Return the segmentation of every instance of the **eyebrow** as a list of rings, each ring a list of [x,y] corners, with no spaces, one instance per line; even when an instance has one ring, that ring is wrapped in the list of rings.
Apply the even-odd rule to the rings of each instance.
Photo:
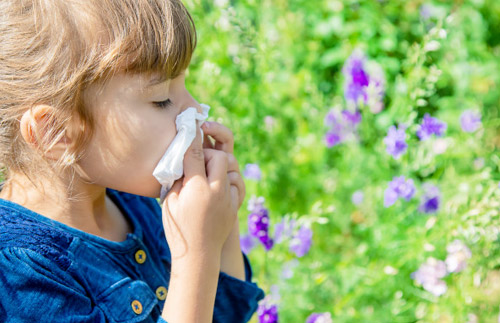
[[[153,77],[150,81],[146,86],[146,88],[152,87],[152,86],[163,83],[163,82],[167,81],[167,78],[163,76],[159,76],[157,77]]]

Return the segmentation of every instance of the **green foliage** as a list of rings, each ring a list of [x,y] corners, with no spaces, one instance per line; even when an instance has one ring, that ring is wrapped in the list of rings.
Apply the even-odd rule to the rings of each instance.
[[[270,211],[271,228],[286,215],[312,224],[314,235],[312,248],[288,280],[281,277],[281,265],[295,257],[285,244],[278,244],[267,254],[261,246],[250,253],[255,278],[267,294],[273,284],[279,285],[281,293],[279,308],[280,322],[303,322],[313,312],[330,312],[336,322],[466,322],[474,314],[480,322],[496,322],[499,310],[500,245],[498,237],[500,226],[500,108],[500,2],[493,0],[438,1],[425,3],[419,0],[393,1],[219,0],[185,0],[197,26],[198,44],[189,72],[188,87],[197,99],[212,106],[212,117],[230,127],[235,135],[235,154],[242,168],[248,163],[259,163],[263,174],[261,182],[247,180],[247,196],[263,196]],[[344,106],[342,67],[355,48],[360,48],[383,68],[386,81],[385,109],[376,115],[363,107],[358,143],[347,143],[328,148],[324,144],[324,117],[332,106]],[[429,257],[445,260],[447,244],[459,238],[472,250],[472,256],[464,271],[445,276],[448,292],[438,298],[416,284],[410,276]],[[401,200],[389,208],[383,206],[384,191],[393,177],[402,175],[414,179],[418,190],[425,181],[437,184],[442,192],[442,206],[437,214],[429,216],[418,212],[418,197],[408,202]],[[403,122],[408,125],[408,151],[397,161],[387,154],[383,143],[388,127]],[[443,139],[420,142],[415,132],[425,112],[444,121],[449,126]],[[460,129],[459,115],[466,109],[481,111],[482,127],[474,133],[465,133]],[[351,194],[358,189],[364,192],[364,202],[358,206],[352,205]],[[246,230],[248,213],[243,207],[240,216],[242,235]],[[432,5],[428,19],[421,14],[422,5]],[[437,144],[446,147],[444,152],[436,153]]]

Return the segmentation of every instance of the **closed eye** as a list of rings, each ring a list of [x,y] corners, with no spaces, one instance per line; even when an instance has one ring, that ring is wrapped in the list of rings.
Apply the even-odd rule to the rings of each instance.
[[[154,105],[159,108],[163,109],[168,107],[172,105],[172,103],[170,99],[168,99],[166,100],[157,102],[153,102]]]

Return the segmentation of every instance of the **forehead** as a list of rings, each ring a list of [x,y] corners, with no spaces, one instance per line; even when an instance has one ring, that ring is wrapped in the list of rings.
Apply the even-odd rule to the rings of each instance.
[[[109,91],[110,90],[120,92],[127,90],[127,89],[141,91],[148,91],[159,87],[163,87],[169,84],[171,80],[166,77],[160,73],[132,73],[120,72],[122,73],[117,73],[102,82],[98,82],[96,87],[104,91],[104,90]]]
[[[146,84],[143,86],[147,89],[148,88],[154,87],[157,85],[165,83],[170,81],[166,76],[166,75],[159,73],[152,73],[154,74],[147,75],[146,78]]]
[[[170,82],[171,80],[156,74],[133,73],[117,73],[103,81],[92,84],[85,89],[83,93],[83,102],[85,107],[92,110],[94,107],[111,103],[119,99],[121,100],[132,99],[135,97],[145,96],[156,93],[168,93]]]

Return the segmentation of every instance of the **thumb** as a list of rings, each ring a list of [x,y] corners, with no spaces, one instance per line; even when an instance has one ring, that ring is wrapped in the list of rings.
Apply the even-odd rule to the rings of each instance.
[[[173,185],[167,195],[165,199],[166,200],[168,199],[172,201],[176,201],[178,199],[180,192],[182,188],[182,178],[180,179],[175,181]]]
[[[182,187],[182,179],[178,179],[180,180],[175,181],[169,192],[167,194],[162,203],[162,206],[163,210],[169,210],[170,212],[169,205],[176,205],[177,202],[179,198],[180,191]]]
[[[202,178],[206,178],[206,174],[204,158],[204,154],[201,137],[201,132],[199,126],[196,129],[196,136],[191,145],[188,149],[185,154],[183,163],[184,173],[184,182],[188,181],[192,178],[197,176],[201,176]]]

